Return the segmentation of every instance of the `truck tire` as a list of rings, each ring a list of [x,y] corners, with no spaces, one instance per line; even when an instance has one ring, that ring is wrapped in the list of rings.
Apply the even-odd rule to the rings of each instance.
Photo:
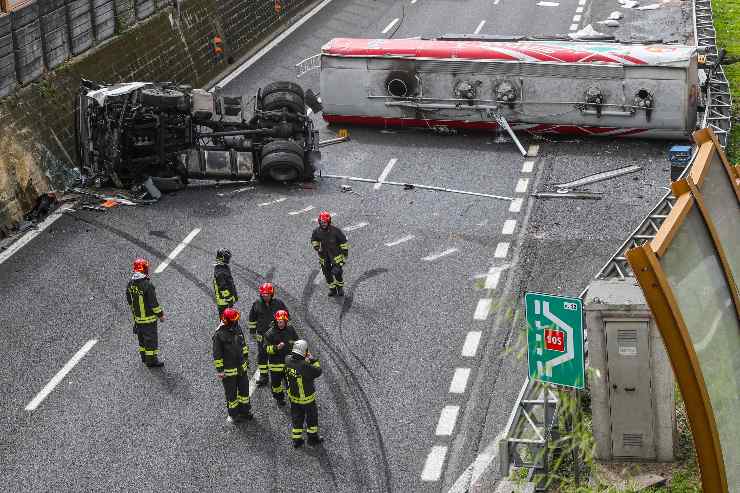
[[[262,150],[262,156],[260,170],[260,175],[267,175],[272,179],[279,182],[297,180],[303,177],[305,168],[303,156],[304,152],[302,147],[294,142],[286,140],[277,140],[269,143],[264,146]]]
[[[302,99],[305,98],[304,92],[301,86],[292,82],[286,81],[277,81],[268,84],[262,88],[261,93],[263,97],[270,94],[277,92],[291,92],[301,97]]]
[[[188,111],[190,107],[190,99],[183,93],[174,89],[160,88],[146,88],[141,90],[141,100],[144,105],[155,107],[162,109],[177,109],[181,111]]]
[[[262,97],[261,104],[262,110],[267,111],[275,111],[285,108],[294,113],[302,115],[306,113],[304,98],[292,92],[280,91],[278,92],[274,92]]]

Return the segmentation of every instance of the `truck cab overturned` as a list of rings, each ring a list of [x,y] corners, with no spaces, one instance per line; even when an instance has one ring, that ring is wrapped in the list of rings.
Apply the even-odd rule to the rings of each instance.
[[[633,44],[571,40],[490,39],[465,35],[449,36],[432,39],[367,39],[335,38],[324,45],[319,56],[320,80],[324,119],[330,123],[427,127],[437,126],[490,129],[509,124],[513,129],[536,133],[558,133],[620,137],[688,138],[696,127],[699,89],[696,48],[682,45],[652,44]]]
[[[218,87],[213,93],[173,83],[137,82],[107,85],[82,80],[75,106],[77,148],[83,171],[95,178],[110,179],[115,186],[126,187],[140,183],[147,178],[177,178],[184,186],[189,179],[248,180],[253,177],[278,181],[311,180],[320,160],[318,132],[306,112],[303,88],[291,82],[272,82],[257,92],[251,116],[246,110],[248,103],[244,97],[223,95]]]

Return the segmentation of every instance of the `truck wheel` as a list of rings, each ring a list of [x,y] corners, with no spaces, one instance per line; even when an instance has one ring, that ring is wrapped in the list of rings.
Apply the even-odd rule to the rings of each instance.
[[[299,96],[292,92],[287,92],[282,91],[278,92],[275,92],[262,97],[262,102],[261,106],[263,111],[270,111],[281,110],[282,108],[286,108],[294,113],[303,115],[306,111],[306,109],[303,97]]]
[[[305,97],[304,92],[301,86],[292,82],[286,81],[277,81],[268,84],[262,88],[261,93],[263,97],[270,94],[277,92],[289,92],[293,93],[297,95],[303,99]]]
[[[291,181],[299,179],[304,175],[304,163],[303,156],[304,152],[301,146],[291,141],[283,140],[279,140],[268,143],[262,148],[262,156],[260,170],[261,175],[267,174],[270,178],[276,181]]]
[[[158,88],[147,88],[141,90],[141,100],[144,105],[165,109],[177,109],[183,111],[188,111],[190,107],[190,99],[183,93],[174,89]]]

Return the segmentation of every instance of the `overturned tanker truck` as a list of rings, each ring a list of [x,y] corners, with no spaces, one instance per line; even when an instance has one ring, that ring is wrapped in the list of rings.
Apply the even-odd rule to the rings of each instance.
[[[121,187],[136,185],[148,177],[175,180],[177,185],[184,186],[189,179],[248,180],[253,178],[280,181],[311,180],[320,159],[318,132],[306,112],[303,88],[291,82],[274,82],[257,91],[251,115],[246,110],[248,103],[243,96],[224,96],[218,87],[213,93],[173,83],[137,82],[108,85],[82,80],[75,107],[76,131],[79,158],[86,174]]]
[[[310,68],[319,67],[323,115],[326,122],[367,125],[431,127],[439,126],[484,129],[504,128],[539,133],[556,133],[623,137],[688,138],[696,127],[699,90],[696,48],[691,46],[658,44],[630,44],[586,41],[496,40],[463,35],[428,39],[366,39],[336,38],[327,43]]]

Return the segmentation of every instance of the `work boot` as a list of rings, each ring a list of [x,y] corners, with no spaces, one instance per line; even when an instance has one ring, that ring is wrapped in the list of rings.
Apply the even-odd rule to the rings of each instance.
[[[251,411],[251,408],[243,408],[241,411],[241,416],[244,420],[249,421],[247,420],[252,420],[254,417]]]
[[[329,297],[333,297],[337,296],[337,289],[335,288],[330,288],[328,295]]]
[[[293,444],[294,448],[298,448],[304,445],[304,440],[302,439],[296,439],[298,440],[293,440]]]
[[[316,446],[320,444],[324,441],[323,437],[321,437],[316,434],[309,434],[308,437],[308,444],[312,446]]]
[[[344,295],[343,287],[338,287],[336,291],[336,295],[339,297],[343,297]]]
[[[165,363],[159,360],[156,360],[152,362],[146,364],[147,367],[154,368],[163,367]]]
[[[268,384],[269,380],[268,375],[266,374],[260,374],[260,376],[256,383],[260,387],[266,386]]]
[[[285,406],[286,404],[285,398],[283,394],[279,394],[275,396],[276,402],[278,406]]]

